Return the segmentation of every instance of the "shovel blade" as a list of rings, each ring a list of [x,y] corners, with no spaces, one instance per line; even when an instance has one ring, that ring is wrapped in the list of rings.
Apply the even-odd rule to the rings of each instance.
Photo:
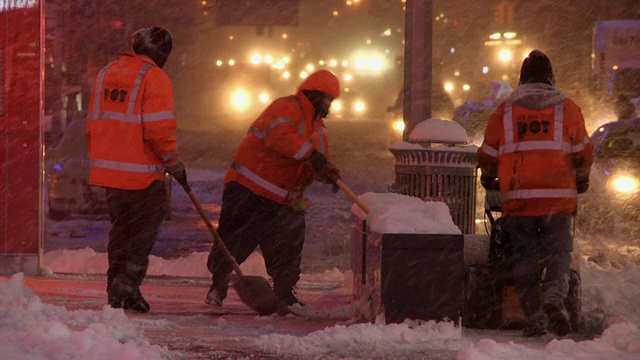
[[[280,315],[285,315],[289,312],[287,306],[276,296],[267,280],[262,277],[256,276],[243,276],[236,277],[234,283],[234,287],[240,298],[247,306],[262,316],[270,315],[276,313]]]

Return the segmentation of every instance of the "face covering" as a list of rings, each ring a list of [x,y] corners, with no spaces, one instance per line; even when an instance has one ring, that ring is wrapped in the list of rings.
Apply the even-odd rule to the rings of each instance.
[[[319,91],[303,91],[313,106],[315,110],[314,117],[315,119],[326,118],[329,114],[331,103],[334,99],[329,95]]]
[[[315,112],[316,118],[325,118],[329,115],[331,103],[331,100],[327,100],[322,102],[313,108],[317,111]]]

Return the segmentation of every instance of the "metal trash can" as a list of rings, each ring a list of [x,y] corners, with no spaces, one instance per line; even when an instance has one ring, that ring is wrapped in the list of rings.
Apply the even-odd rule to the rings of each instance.
[[[446,203],[449,207],[453,221],[460,229],[463,234],[473,234],[475,230],[477,166],[477,147],[473,145],[467,145],[466,139],[452,141],[448,140],[429,139],[428,141],[410,142],[404,142],[392,145],[389,150],[394,156],[396,161],[395,170],[395,183],[388,189],[392,192],[421,198],[425,201],[438,201]],[[446,121],[458,126],[456,122]]]
[[[350,251],[351,255],[351,268],[353,275],[353,295],[355,299],[360,299],[363,295],[366,284],[367,262],[366,256],[367,230],[366,220],[352,213],[351,242],[351,247]]]
[[[397,233],[389,229],[376,231],[371,229],[369,221],[352,208],[351,259],[353,294],[358,306],[358,316],[365,321],[374,321],[379,314],[384,314],[386,323],[402,323],[405,319],[438,320],[448,319],[456,322],[464,310],[464,235],[459,233],[448,234],[424,233]],[[409,215],[394,215],[390,207],[391,212],[376,215],[375,219],[390,218],[397,216],[415,217],[416,213]]]
[[[386,323],[402,323],[405,319],[440,320],[448,320],[457,322],[462,313],[464,305],[464,257],[463,246],[464,240],[462,234],[384,234],[369,231],[365,252],[368,264],[365,275],[364,293],[369,294],[371,298],[371,314],[378,314],[384,312]]]

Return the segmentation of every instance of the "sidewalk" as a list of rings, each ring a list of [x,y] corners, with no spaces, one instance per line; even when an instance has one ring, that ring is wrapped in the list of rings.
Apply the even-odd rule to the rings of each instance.
[[[103,275],[75,275],[58,273],[49,277],[23,277],[22,273],[0,279],[0,358],[13,359],[130,360],[149,359],[301,359],[427,359],[446,360],[507,359],[547,359],[626,360],[637,359],[640,333],[637,326],[627,321],[617,321],[601,337],[591,340],[577,333],[561,338],[552,335],[536,338],[524,338],[518,330],[485,330],[462,328],[451,322],[407,320],[400,324],[385,324],[382,318],[373,323],[358,323],[356,313],[356,304],[352,303],[350,287],[332,277],[307,273],[299,283],[298,297],[308,306],[292,308],[298,315],[259,317],[242,303],[232,289],[222,308],[207,305],[203,301],[210,282],[203,277],[147,276],[141,290],[152,307],[149,314],[130,313],[106,306],[105,279]]]
[[[219,308],[203,303],[210,284],[202,278],[187,278],[147,276],[141,290],[151,306],[151,312],[147,314],[126,313],[129,318],[140,326],[144,335],[151,344],[165,347],[172,352],[172,358],[187,359],[200,358],[204,359],[267,358],[296,358],[261,350],[256,347],[255,338],[265,334],[279,334],[301,336],[349,321],[349,301],[351,297],[343,288],[327,289],[327,284],[308,284],[298,294],[300,299],[308,304],[309,309],[304,312],[316,312],[316,318],[289,316],[282,317],[277,315],[260,317],[240,301],[235,291],[230,290],[223,307]],[[105,276],[58,275],[54,278],[34,277],[25,277],[24,283],[40,297],[43,303],[64,307],[68,310],[91,310],[100,311],[106,305]],[[331,313],[321,310],[334,308]],[[336,314],[336,307],[343,310]]]

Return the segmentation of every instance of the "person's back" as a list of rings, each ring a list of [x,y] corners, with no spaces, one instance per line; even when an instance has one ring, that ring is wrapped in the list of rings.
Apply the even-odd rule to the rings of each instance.
[[[577,194],[587,191],[590,168],[593,161],[593,145],[586,132],[583,116],[579,107],[555,88],[555,80],[550,61],[545,54],[538,50],[533,50],[523,62],[520,77],[520,86],[491,115],[485,133],[484,141],[478,152],[478,162],[482,171],[481,182],[486,189],[494,188],[498,179],[512,254],[510,260],[513,266],[513,275],[520,304],[527,320],[523,336],[540,336],[547,333],[547,320],[552,330],[562,336],[570,331],[569,316],[564,304],[568,291],[568,282],[573,244],[571,232],[571,217],[577,206]],[[540,268],[546,268],[546,275],[541,286]]]
[[[101,71],[95,84],[89,110],[87,125],[88,137],[88,147],[92,164],[90,183],[94,185],[125,189],[144,189],[154,180],[163,180],[166,161],[170,165],[178,159],[175,150],[176,142],[173,132],[177,125],[173,110],[173,92],[171,82],[166,74],[156,63],[165,61],[152,58],[144,53],[125,52]],[[172,157],[164,160],[156,155]]]
[[[111,227],[109,234],[108,251],[107,291],[108,303],[115,308],[131,309],[140,312],[148,312],[151,308],[142,295],[139,288],[146,274],[149,255],[156,238],[159,227],[166,215],[167,192],[164,184],[165,172],[171,173],[182,186],[188,189],[184,166],[178,157],[174,132],[177,124],[173,111],[173,91],[169,78],[161,69],[168,57],[172,47],[172,39],[169,31],[158,27],[139,29],[133,36],[132,46],[134,51],[120,54],[117,59],[101,70],[96,79],[86,124],[87,134],[87,145],[90,155],[90,185],[105,187]]]
[[[495,173],[500,180],[504,215],[541,215],[573,212],[577,205],[576,196],[576,177],[588,178],[588,161],[583,163],[582,158],[592,152],[592,145],[587,135],[581,110],[573,101],[565,97],[554,85],[553,73],[549,72],[549,79],[539,78],[537,74],[531,75],[510,95],[509,99],[502,103],[491,115],[485,133],[485,142],[478,153],[480,166],[484,166],[487,173]],[[494,161],[499,157],[499,165],[496,169]],[[577,157],[572,155],[576,150],[580,150]],[[587,173],[576,174],[576,169]]]

